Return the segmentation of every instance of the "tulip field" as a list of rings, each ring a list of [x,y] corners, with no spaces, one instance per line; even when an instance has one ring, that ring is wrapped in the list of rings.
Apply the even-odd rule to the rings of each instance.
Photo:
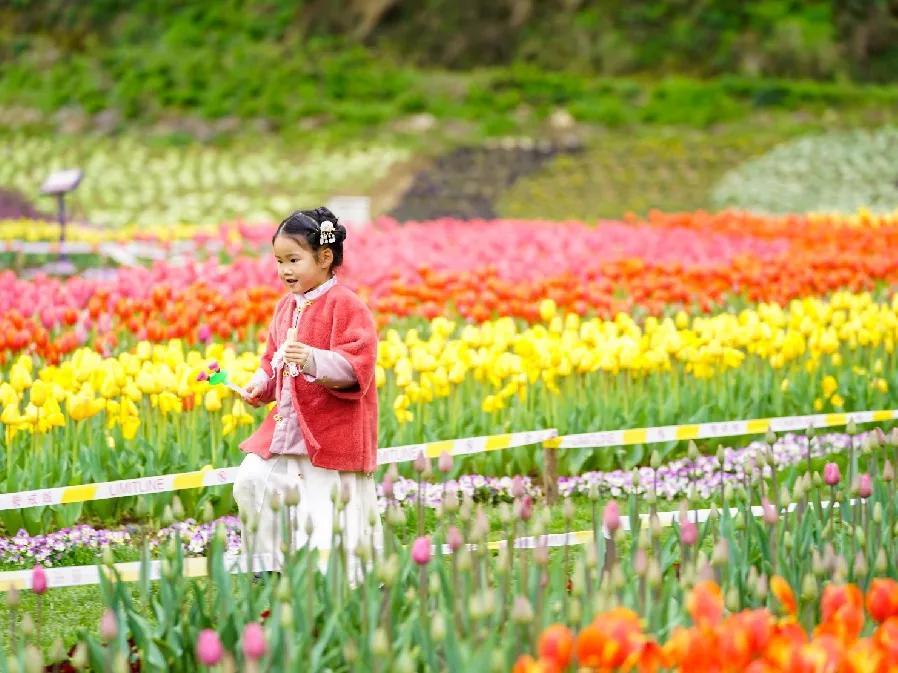
[[[281,574],[230,572],[242,549],[252,546],[253,521],[239,521],[229,485],[51,504],[36,501],[0,510],[0,571],[29,570],[31,591],[7,591],[4,670],[57,670],[234,671],[500,671],[554,673],[568,671],[849,672],[898,670],[897,430],[892,422],[846,423],[845,412],[898,409],[898,215],[859,210],[851,214],[759,215],[741,211],[662,213],[595,222],[515,220],[378,221],[350,232],[340,276],[372,309],[380,334],[376,380],[380,404],[380,448],[554,428],[559,435],[828,413],[832,427],[730,437],[556,449],[533,445],[382,466],[376,475],[386,548],[350,550],[372,565],[360,582],[346,582],[339,530],[335,532],[326,574],[315,572],[318,552],[299,550]],[[258,367],[274,306],[284,292],[270,252],[271,222],[106,228],[70,227],[67,236],[90,271],[62,278],[31,270],[21,244],[55,241],[56,227],[28,220],[0,221],[0,318],[0,491],[5,494],[233,467],[242,459],[238,447],[265,415],[204,375],[213,364],[242,386]],[[99,612],[69,631],[54,631],[51,604],[52,588],[53,569],[98,564],[104,569],[92,595]],[[551,454],[559,500],[549,499],[544,481]],[[146,255],[123,265],[109,251],[129,247]],[[140,560],[145,571],[126,579],[114,564]]]

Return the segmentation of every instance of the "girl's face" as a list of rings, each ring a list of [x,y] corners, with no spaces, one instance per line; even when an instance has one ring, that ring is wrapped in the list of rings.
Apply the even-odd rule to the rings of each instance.
[[[333,259],[333,252],[328,248],[320,248],[317,261],[314,253],[308,248],[292,237],[284,235],[280,235],[275,238],[273,246],[279,276],[291,292],[306,292],[325,282],[330,276],[329,270]]]

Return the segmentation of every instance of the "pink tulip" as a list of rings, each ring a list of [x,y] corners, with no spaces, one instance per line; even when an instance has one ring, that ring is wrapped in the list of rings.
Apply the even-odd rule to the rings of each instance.
[[[212,333],[211,329],[208,325],[204,324],[199,326],[198,331],[198,340],[204,343],[206,343],[211,339]]]
[[[443,473],[447,473],[451,471],[453,463],[453,458],[451,454],[446,451],[442,451],[438,459],[438,467],[439,471]]]
[[[824,466],[823,477],[826,484],[830,486],[835,486],[840,482],[841,476],[839,466],[835,463],[830,462]]]
[[[606,529],[611,533],[613,533],[620,528],[621,521],[618,503],[612,499],[606,506],[603,512],[603,523]]]
[[[428,459],[422,451],[418,453],[413,463],[413,467],[415,471],[419,473],[423,473],[427,469]]]
[[[426,565],[431,560],[431,544],[428,536],[420,536],[413,543],[411,555],[414,562],[421,566]]]
[[[523,476],[517,475],[513,478],[511,490],[511,495],[515,498],[519,498],[525,495],[526,491]]]
[[[32,590],[35,594],[42,595],[47,591],[47,579],[45,571],[43,567],[39,565],[37,565],[33,568],[31,581]]]
[[[209,376],[206,371],[201,371],[196,377],[197,382],[202,382],[208,380]]]
[[[867,472],[860,475],[858,483],[858,495],[864,499],[868,498],[872,493],[872,482],[871,477]]]
[[[394,484],[392,476],[388,473],[384,475],[382,483],[382,489],[384,497],[388,499],[392,499],[394,494]]]
[[[698,529],[696,524],[690,521],[686,521],[681,524],[680,533],[680,537],[681,541],[684,545],[691,546],[697,542],[698,536]]]
[[[463,546],[463,539],[461,533],[457,527],[451,526],[447,532],[447,543],[452,552],[456,552]]]
[[[219,363],[217,361],[213,361],[208,364],[208,369],[213,372],[218,372],[220,369]]]
[[[103,613],[100,622],[100,635],[105,642],[109,642],[115,639],[118,633],[118,621],[115,612],[108,608]]]
[[[204,666],[211,667],[219,663],[223,655],[223,647],[219,637],[216,631],[207,628],[201,631],[197,639],[196,646],[196,654],[198,659]]]
[[[765,497],[762,500],[763,519],[765,523],[772,526],[776,524],[778,520],[778,512],[775,506]]]
[[[523,521],[527,521],[532,517],[533,503],[532,496],[523,496],[515,501],[515,512],[519,519]]]
[[[265,654],[267,650],[267,644],[263,628],[258,622],[251,622],[246,624],[243,631],[242,646],[245,657],[249,660],[256,661],[262,658]]]

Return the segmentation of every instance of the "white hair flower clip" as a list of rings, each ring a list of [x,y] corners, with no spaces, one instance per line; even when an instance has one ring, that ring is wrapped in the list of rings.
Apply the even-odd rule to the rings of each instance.
[[[320,225],[320,245],[335,243],[335,225],[332,221],[325,220]]]

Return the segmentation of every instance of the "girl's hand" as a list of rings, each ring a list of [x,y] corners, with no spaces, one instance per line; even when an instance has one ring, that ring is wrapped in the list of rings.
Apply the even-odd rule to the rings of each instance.
[[[289,363],[296,363],[300,368],[304,367],[311,351],[310,347],[300,342],[289,342],[285,348],[284,356],[284,360]]]
[[[253,407],[259,407],[263,405],[261,397],[264,392],[264,386],[258,385],[254,385],[249,388],[246,397],[244,398],[246,403]]]

